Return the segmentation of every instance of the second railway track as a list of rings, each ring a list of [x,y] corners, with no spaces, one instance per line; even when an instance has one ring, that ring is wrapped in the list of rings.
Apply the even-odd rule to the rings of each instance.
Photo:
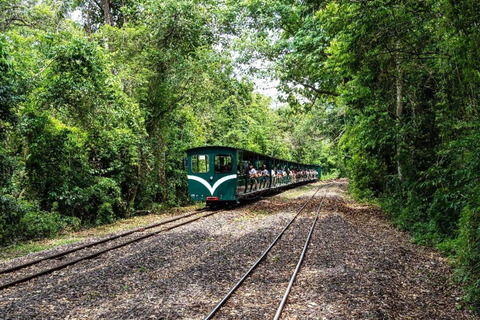
[[[5,289],[30,280],[70,266],[84,260],[91,259],[105,253],[151,237],[209,216],[216,214],[219,210],[208,211],[204,209],[176,217],[164,220],[147,226],[134,229],[89,243],[75,247],[70,249],[6,268],[0,270],[0,290]],[[77,257],[74,257],[65,262],[58,262],[58,260],[65,260],[68,256],[93,247],[93,250]],[[48,261],[52,262],[53,266],[49,266],[43,267],[42,264]],[[156,227],[161,229],[145,233],[146,230],[155,229]],[[98,248],[100,245],[105,247]],[[141,234],[136,236],[134,234]]]

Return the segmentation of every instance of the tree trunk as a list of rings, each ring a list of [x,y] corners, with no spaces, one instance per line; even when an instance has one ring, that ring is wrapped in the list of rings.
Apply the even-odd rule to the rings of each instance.
[[[85,30],[88,36],[90,37],[91,33],[92,33],[91,26],[90,9],[89,5],[88,7],[87,5],[85,12],[86,10],[85,25]]]
[[[128,21],[127,15],[126,15],[124,10],[123,17],[123,25],[125,25]],[[122,0],[121,3],[122,10],[125,6],[125,0]]]
[[[160,201],[165,202],[167,198],[166,194],[167,192],[167,186],[166,169],[165,165],[166,159],[166,154],[165,150],[166,148],[162,130],[159,128],[157,133],[158,135],[157,157],[158,165],[158,180],[161,191],[161,196]]]
[[[112,25],[112,21],[110,11],[111,4],[110,6],[110,0],[103,0],[104,19],[106,25],[107,24]]]
[[[397,145],[396,149],[397,165],[397,172],[399,180],[402,181],[403,177],[401,158],[401,147],[402,139],[401,132],[403,116],[403,73],[401,67],[400,54],[398,51],[399,45],[397,41],[396,66],[396,115],[397,137]]]
[[[110,0],[103,0],[104,20],[105,25],[113,25],[112,22],[112,20],[110,12]],[[110,48],[107,37],[104,37],[104,46],[106,50],[109,50]]]

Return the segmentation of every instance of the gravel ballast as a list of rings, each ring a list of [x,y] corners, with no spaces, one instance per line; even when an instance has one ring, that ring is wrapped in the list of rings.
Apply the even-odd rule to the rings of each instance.
[[[226,210],[192,223],[116,250],[0,292],[0,319],[202,319],[255,261],[316,189],[311,186],[305,186],[231,210]],[[452,270],[447,261],[435,251],[412,244],[407,235],[390,227],[379,210],[342,199],[348,183],[343,180],[333,181],[322,210],[305,259],[283,313],[283,319],[475,319],[459,303],[462,292],[451,279]],[[323,188],[260,266],[219,312],[216,319],[271,319],[287,285],[301,251],[317,205],[325,192]]]

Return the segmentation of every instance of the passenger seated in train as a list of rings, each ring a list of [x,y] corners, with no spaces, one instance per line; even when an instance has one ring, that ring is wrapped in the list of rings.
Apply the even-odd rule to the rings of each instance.
[[[272,186],[273,188],[276,184],[276,169],[274,168],[273,167],[271,171],[272,182]]]
[[[259,167],[259,169],[257,171],[257,176],[258,184],[259,188],[257,189],[261,189],[262,188],[263,180],[263,169]]]
[[[283,184],[283,172],[282,168],[279,168],[277,171],[277,184]]]
[[[253,167],[253,164],[251,163],[246,163],[244,167],[243,176],[244,174],[244,180],[245,188],[244,193],[247,193],[248,189],[248,185],[250,178],[250,171]]]
[[[267,183],[269,176],[269,172],[266,166],[267,165],[263,165],[263,169],[261,173],[260,189],[261,187],[262,189],[262,181],[263,183],[263,187],[264,189],[267,185]]]
[[[254,184],[255,186],[255,190],[259,189],[258,188],[258,175],[257,171],[253,165],[252,166],[249,173],[250,177],[250,191],[252,191],[252,188]]]

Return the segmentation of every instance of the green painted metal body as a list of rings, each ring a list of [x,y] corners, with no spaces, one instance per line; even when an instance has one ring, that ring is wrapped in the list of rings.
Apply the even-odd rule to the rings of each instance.
[[[188,158],[188,189],[191,200],[196,201],[208,201],[208,198],[218,198],[218,201],[238,201],[236,193],[237,187],[237,149],[225,147],[201,147],[187,150]],[[228,163],[215,164],[216,156],[225,156],[224,160],[231,156],[231,169],[228,168]],[[208,166],[200,168],[195,168],[197,161],[202,161],[203,158],[206,164],[208,161]]]

